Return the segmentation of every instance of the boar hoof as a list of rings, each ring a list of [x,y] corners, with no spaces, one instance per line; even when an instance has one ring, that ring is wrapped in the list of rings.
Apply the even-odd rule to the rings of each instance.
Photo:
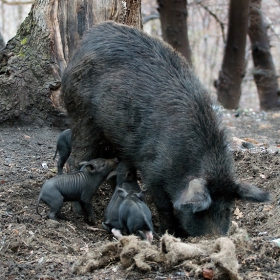
[[[95,225],[95,221],[94,217],[90,217],[92,216],[85,218],[84,221],[88,224],[92,226]]]
[[[103,229],[107,231],[107,232],[111,232],[111,227],[104,222],[102,222],[102,225]]]

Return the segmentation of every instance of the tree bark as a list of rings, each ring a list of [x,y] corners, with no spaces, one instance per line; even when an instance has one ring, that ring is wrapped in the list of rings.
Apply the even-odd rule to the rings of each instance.
[[[0,34],[0,50],[4,48],[5,47],[5,43],[1,33]]]
[[[279,89],[278,85],[276,72],[272,57],[270,51],[270,47],[265,24],[263,20],[261,9],[261,0],[251,0],[250,9],[250,16],[249,27],[248,32],[251,43],[251,50],[254,64],[254,68],[253,73],[258,92],[260,104],[260,109],[265,110],[279,110],[280,106],[280,102]]]
[[[4,49],[0,51],[0,122],[19,117],[23,120],[29,122],[35,122],[39,117],[40,122],[57,123],[61,123],[61,116],[64,115],[64,110],[61,104],[60,97],[60,92],[61,76],[86,30],[94,25],[106,20],[111,20],[141,28],[140,0],[95,0],[91,1],[87,0],[37,0],[32,6],[31,10],[28,16],[21,25],[16,36],[9,41]]]
[[[187,17],[187,0],[158,0],[159,9],[160,15],[161,26],[163,39],[171,45],[185,57],[191,65],[191,51],[188,38]]]
[[[231,0],[229,8],[229,20],[227,38],[222,65],[222,69],[220,70],[219,77],[215,84],[217,88],[218,100],[226,109],[234,109],[238,108],[241,92],[241,85],[245,69],[245,55],[246,37],[248,26],[249,8],[250,0]]]

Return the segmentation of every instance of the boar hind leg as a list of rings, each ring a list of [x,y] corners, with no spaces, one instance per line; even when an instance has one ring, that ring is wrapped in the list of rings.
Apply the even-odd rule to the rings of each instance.
[[[100,146],[101,138],[100,133],[94,129],[91,118],[83,118],[78,121],[72,123],[72,149],[71,154],[74,160],[75,169],[79,169],[79,163],[83,161],[88,161],[94,158],[97,158],[99,146]]]
[[[72,211],[76,214],[80,216],[83,215],[83,211],[80,203],[81,202],[75,201],[73,202],[72,203]]]
[[[68,150],[63,150],[59,152],[59,159],[57,163],[57,170],[58,170],[57,174],[60,175],[63,173],[63,168],[70,154]]]
[[[154,186],[151,188],[149,188],[149,193],[150,191],[154,202],[154,204],[157,210],[160,226],[160,234],[165,234],[167,230],[169,234],[174,234],[175,230],[173,210],[173,206],[172,203],[160,186],[158,189],[156,186],[152,184]]]
[[[61,217],[60,211],[63,205],[63,198],[61,195],[61,197],[54,199],[50,205],[50,210],[48,216],[49,220],[50,219],[56,220]]]
[[[91,203],[87,203],[80,201],[80,203],[84,216],[84,221],[89,224],[92,225],[95,223],[94,214],[94,212],[93,207]]]
[[[106,222],[102,222],[102,226],[104,230],[105,229],[107,232],[111,232],[112,227]]]

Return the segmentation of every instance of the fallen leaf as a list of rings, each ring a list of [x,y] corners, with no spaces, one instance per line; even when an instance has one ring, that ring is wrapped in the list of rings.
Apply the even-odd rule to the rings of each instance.
[[[13,229],[12,232],[17,235],[19,235],[19,231],[17,229]]]
[[[273,118],[279,118],[280,117],[280,113],[274,113],[270,116]]]
[[[244,141],[249,142],[253,144],[260,144],[257,140],[250,138],[244,138]]]
[[[268,211],[273,209],[274,208],[273,205],[264,205],[263,210],[264,211]]]
[[[30,139],[30,136],[26,135],[24,135],[24,138],[29,139]]]
[[[260,124],[259,127],[261,129],[267,129],[271,128],[271,125],[269,124]]]
[[[240,211],[238,207],[237,207],[234,212],[234,215],[236,215],[236,219],[239,219],[243,217],[244,216],[242,212]]]
[[[263,174],[260,174],[260,177],[264,179],[267,177]]]

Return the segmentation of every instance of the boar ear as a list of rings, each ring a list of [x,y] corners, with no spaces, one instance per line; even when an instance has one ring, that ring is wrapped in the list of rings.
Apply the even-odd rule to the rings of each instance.
[[[190,181],[188,187],[187,187],[182,191],[180,195],[173,203],[175,209],[180,209],[181,205],[189,204],[191,206],[193,213],[205,210],[205,209],[209,208],[210,205],[212,201],[210,195],[209,191],[205,185],[205,180],[201,178],[197,178]]]
[[[107,177],[106,180],[108,180],[116,177],[117,175],[117,171],[115,170],[111,172],[110,172]]]
[[[255,186],[248,183],[243,182],[240,182],[236,183],[236,188],[235,197],[239,199],[246,200],[253,202],[263,202],[270,201],[271,199],[271,194],[267,192],[262,190]]]
[[[117,191],[119,196],[123,199],[125,199],[126,198],[128,194],[124,189],[117,187]]]

